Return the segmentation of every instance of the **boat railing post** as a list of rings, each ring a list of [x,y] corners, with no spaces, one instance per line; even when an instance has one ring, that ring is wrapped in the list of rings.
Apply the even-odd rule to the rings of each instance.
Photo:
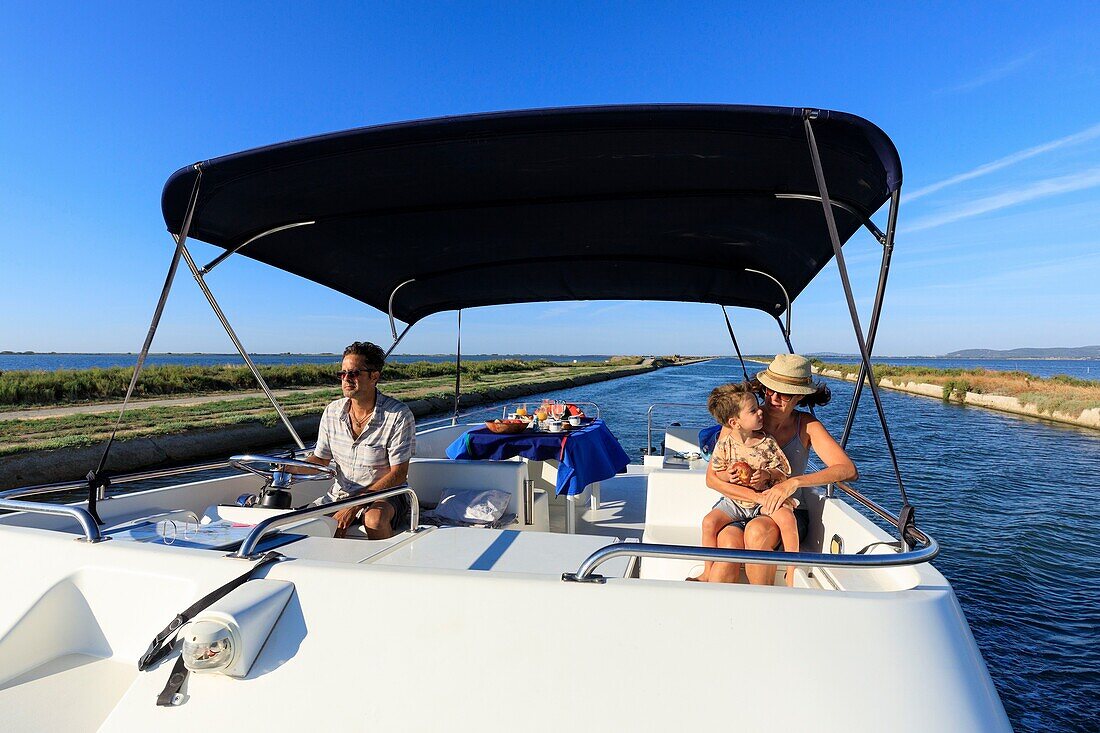
[[[97,522],[88,511],[81,507],[67,505],[22,501],[10,499],[0,499],[0,510],[4,510],[40,514],[64,516],[70,517],[79,523],[85,536],[77,540],[91,543],[98,543],[111,538],[102,535]]]
[[[256,548],[264,536],[276,527],[314,516],[331,514],[338,510],[384,499],[401,494],[408,494],[410,498],[410,530],[416,532],[419,525],[420,510],[418,497],[413,489],[407,484],[403,485],[380,491],[357,495],[322,505],[309,506],[267,518],[255,525],[236,552],[229,555],[234,558],[253,560],[263,556],[256,552]]]
[[[607,579],[594,573],[597,568],[608,561],[620,557],[641,557],[747,563],[769,565],[794,565],[823,567],[876,568],[907,566],[929,562],[939,554],[939,544],[932,538],[924,533],[927,545],[917,550],[902,549],[900,553],[860,554],[806,553],[740,549],[710,548],[675,545],[621,542],[608,545],[595,551],[584,560],[575,573],[563,573],[562,580],[569,582],[603,583]]]

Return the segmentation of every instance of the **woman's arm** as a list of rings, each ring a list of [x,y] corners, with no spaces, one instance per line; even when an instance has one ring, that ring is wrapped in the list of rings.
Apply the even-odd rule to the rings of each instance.
[[[751,488],[722,479],[714,469],[712,464],[708,464],[706,476],[706,485],[729,498],[744,501],[759,503],[762,495]]]
[[[791,477],[777,484],[761,494],[759,498],[763,513],[768,514],[774,511],[800,488],[819,486],[842,481],[850,481],[859,478],[856,466],[819,420],[809,419],[805,424],[810,446],[825,465],[824,469],[812,473]]]

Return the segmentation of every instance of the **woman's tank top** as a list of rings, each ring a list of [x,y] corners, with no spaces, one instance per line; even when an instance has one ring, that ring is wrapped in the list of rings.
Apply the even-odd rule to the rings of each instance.
[[[797,412],[796,430],[791,440],[781,447],[791,466],[792,471],[791,475],[801,475],[805,473],[809,455],[809,448],[802,443],[800,438],[802,417],[803,413]],[[805,502],[803,498],[803,489],[799,488],[791,497],[798,500],[801,506],[805,509]]]

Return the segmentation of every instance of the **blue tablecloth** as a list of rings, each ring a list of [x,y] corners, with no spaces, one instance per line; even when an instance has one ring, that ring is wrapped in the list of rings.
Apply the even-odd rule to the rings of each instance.
[[[602,420],[597,420],[587,426],[563,433],[534,432],[530,430],[517,434],[496,434],[483,427],[469,430],[453,442],[445,451],[450,459],[475,459],[502,460],[521,455],[531,460],[556,460],[560,462],[557,474],[556,494],[574,495],[582,492],[589,484],[610,478],[625,470],[630,458]]]

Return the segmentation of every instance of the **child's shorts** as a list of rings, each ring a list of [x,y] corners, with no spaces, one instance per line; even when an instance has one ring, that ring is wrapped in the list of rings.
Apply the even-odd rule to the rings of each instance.
[[[761,506],[758,504],[750,508],[744,507],[737,503],[727,497],[722,497],[712,508],[719,508],[732,520],[731,524],[744,529],[748,522],[760,515]]]
[[[750,508],[743,507],[727,497],[723,497],[711,508],[720,508],[731,520],[730,525],[745,529],[748,522],[760,515],[761,505],[756,505]],[[797,508],[793,511],[800,540],[805,538],[808,529],[809,517],[808,511],[802,508]]]

